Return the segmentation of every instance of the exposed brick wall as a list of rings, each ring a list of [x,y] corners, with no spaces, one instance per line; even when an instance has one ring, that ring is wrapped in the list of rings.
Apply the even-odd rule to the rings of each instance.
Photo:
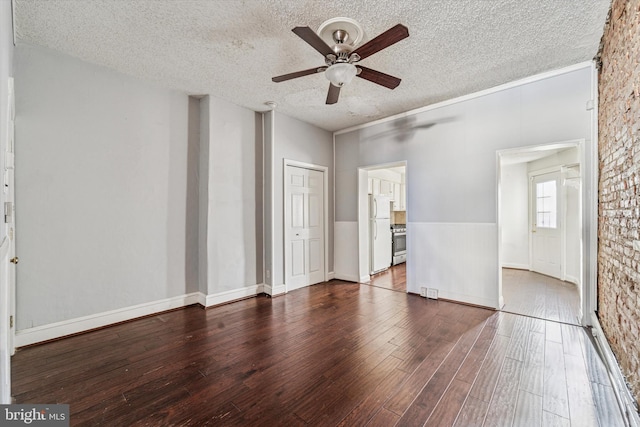
[[[635,396],[636,401],[640,403],[640,236],[639,231],[640,221],[640,0],[613,0],[610,17],[602,39],[600,55],[601,64],[599,79],[599,160],[598,293],[598,315],[604,331]]]

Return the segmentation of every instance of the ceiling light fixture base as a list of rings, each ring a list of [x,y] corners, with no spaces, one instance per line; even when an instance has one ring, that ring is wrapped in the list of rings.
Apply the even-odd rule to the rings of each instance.
[[[342,17],[336,17],[323,22],[319,27],[317,33],[320,37],[328,46],[343,45],[354,47],[362,40],[364,33],[360,24],[356,21],[350,18]]]

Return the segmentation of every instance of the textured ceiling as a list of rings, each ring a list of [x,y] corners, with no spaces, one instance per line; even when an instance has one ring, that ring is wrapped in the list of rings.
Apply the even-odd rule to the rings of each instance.
[[[477,0],[419,1],[360,0],[341,2],[286,0],[207,1],[203,0],[100,0],[82,1],[60,0],[15,0],[16,32],[17,40],[40,45],[168,87],[192,94],[210,94],[256,111],[266,111],[265,102],[275,100],[279,112],[333,131],[368,122],[550,70],[592,59],[596,55],[610,0]],[[322,73],[274,84],[270,77],[322,65],[323,57],[290,31],[294,26],[310,26],[315,31],[326,19],[343,16],[357,20],[365,30],[363,43],[400,22],[409,28],[410,37],[362,61],[362,65],[402,78],[402,83],[393,91],[359,78],[343,88],[337,105],[324,105],[328,83]]]

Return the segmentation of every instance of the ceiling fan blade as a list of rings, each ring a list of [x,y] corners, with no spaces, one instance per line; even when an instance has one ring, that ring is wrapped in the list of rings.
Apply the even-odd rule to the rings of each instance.
[[[409,36],[408,28],[401,24],[397,24],[397,25],[384,32],[356,49],[352,54],[357,53],[361,60],[376,53],[381,50],[394,44]]]
[[[341,87],[334,86],[334,85],[330,83],[326,101],[326,104],[333,104],[337,103],[339,96]]]
[[[381,85],[390,89],[394,89],[401,83],[401,79],[378,71],[358,65],[357,66],[361,71],[356,75],[359,77],[370,81],[377,84]]]
[[[335,52],[309,27],[295,27],[292,31],[301,38],[325,57],[330,54],[335,55]]]
[[[432,123],[428,123],[420,125],[414,126],[413,125],[413,129],[427,129],[432,127],[436,125],[438,123],[433,122]]]
[[[317,67],[305,70],[304,70],[274,77],[272,79],[273,82],[280,82],[304,76],[318,73],[324,71],[327,67]]]

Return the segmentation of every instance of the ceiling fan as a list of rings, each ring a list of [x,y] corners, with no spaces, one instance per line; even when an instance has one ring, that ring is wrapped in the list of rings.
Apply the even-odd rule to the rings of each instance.
[[[357,22],[348,18],[335,18],[322,23],[317,34],[309,27],[295,27],[292,31],[324,56],[326,65],[283,75],[271,78],[273,82],[281,82],[308,75],[324,72],[326,77],[330,82],[326,104],[333,104],[337,103],[342,86],[350,83],[352,79],[356,76],[394,90],[400,83],[402,79],[359,65],[360,61],[400,41],[409,36],[407,27],[398,24],[357,48],[354,46],[361,40],[363,31]],[[333,46],[328,45],[333,42]]]

